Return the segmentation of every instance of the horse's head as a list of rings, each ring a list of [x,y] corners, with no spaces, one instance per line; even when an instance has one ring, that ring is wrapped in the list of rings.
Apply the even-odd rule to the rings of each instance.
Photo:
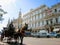
[[[25,23],[25,26],[22,27],[22,30],[27,30],[28,28],[28,24]]]

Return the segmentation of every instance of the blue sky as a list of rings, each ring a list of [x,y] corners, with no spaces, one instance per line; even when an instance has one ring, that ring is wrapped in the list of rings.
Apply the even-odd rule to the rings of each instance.
[[[59,1],[60,3],[60,0],[0,0],[0,5],[2,5],[1,9],[2,7],[5,11],[9,12],[3,16],[4,20],[3,20],[1,24],[0,22],[0,29],[5,26],[6,26],[8,19],[11,18],[9,19],[17,18],[21,7],[22,14],[23,13],[24,13],[28,11],[32,8],[34,9],[35,8],[39,7],[39,6],[44,4],[48,6],[48,7],[52,7],[51,6],[58,3]]]

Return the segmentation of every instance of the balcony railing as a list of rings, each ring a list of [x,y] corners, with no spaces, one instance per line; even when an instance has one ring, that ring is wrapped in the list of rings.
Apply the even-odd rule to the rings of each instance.
[[[60,16],[60,12],[52,12],[50,13],[46,13],[46,16],[43,18],[46,19],[54,17]]]

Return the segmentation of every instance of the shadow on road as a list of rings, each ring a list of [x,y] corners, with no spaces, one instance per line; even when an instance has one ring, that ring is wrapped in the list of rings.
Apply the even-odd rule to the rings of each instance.
[[[9,45],[25,45],[27,44],[23,44],[15,42],[14,43],[12,42],[8,42]]]

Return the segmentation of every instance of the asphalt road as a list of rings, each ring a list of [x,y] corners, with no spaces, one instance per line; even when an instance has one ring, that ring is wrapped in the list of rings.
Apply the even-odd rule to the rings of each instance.
[[[25,37],[24,40],[23,44],[24,43],[26,45],[60,45],[60,38],[37,38],[29,37]]]
[[[24,37],[23,44],[26,45],[60,45],[60,38],[38,38],[28,37]],[[0,42],[0,45],[9,45],[6,43]]]

